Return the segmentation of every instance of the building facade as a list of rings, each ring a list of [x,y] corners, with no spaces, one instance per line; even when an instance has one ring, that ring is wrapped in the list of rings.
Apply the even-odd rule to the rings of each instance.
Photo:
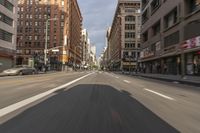
[[[200,0],[178,0],[174,1],[168,0],[142,0],[142,49],[141,53],[142,71],[146,73],[160,73],[164,74],[185,75],[185,74],[192,75],[200,75],[200,40],[200,32],[197,27],[200,27]]]
[[[4,70],[12,67],[15,63],[16,44],[17,20],[17,1],[11,0],[0,0],[0,72]]]
[[[96,52],[96,46],[95,45],[91,45],[90,48],[90,62],[89,60],[90,67],[93,67],[97,65]]]
[[[113,70],[132,71],[136,70],[137,66],[137,62],[140,51],[140,29],[141,25],[140,12],[140,8],[141,4],[139,0],[119,0],[111,28],[110,32],[107,36],[109,47],[108,45],[109,51],[110,60],[109,62],[110,66]]]
[[[17,65],[24,64],[29,64],[30,61],[33,61],[36,68],[41,67],[44,63],[44,51],[46,40],[47,42],[48,56],[48,63],[52,69],[60,69],[61,66],[65,65],[72,66],[73,63],[80,62],[81,58],[81,51],[80,47],[81,43],[81,36],[82,18],[80,10],[78,4],[76,0],[19,0],[18,3],[19,11],[17,35]]]
[[[83,29],[82,32],[82,65],[86,67],[88,67],[89,63],[89,53],[90,47],[89,49],[90,45],[89,35],[86,29]]]

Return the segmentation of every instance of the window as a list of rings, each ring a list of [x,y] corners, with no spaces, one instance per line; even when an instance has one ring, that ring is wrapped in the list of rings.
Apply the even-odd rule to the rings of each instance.
[[[35,26],[38,26],[38,22],[35,22]]]
[[[25,54],[30,54],[30,50],[25,50]]]
[[[128,57],[128,52],[123,52],[123,56],[124,58]]]
[[[26,21],[26,26],[29,26],[29,22]]]
[[[125,24],[125,30],[135,30],[135,24]]]
[[[190,0],[190,3],[188,4],[190,9],[189,8],[189,12],[193,12],[199,9],[200,9],[200,0]]]
[[[4,14],[0,12],[0,21],[1,21],[11,26],[13,25],[13,19],[12,19]]]
[[[7,0],[0,0],[0,4],[2,5],[9,10],[13,12],[14,7],[12,3],[11,3]]]
[[[57,21],[54,21],[54,26],[57,26]]]
[[[125,48],[135,48],[135,43],[131,42],[126,42],[125,44]]]
[[[156,11],[154,10],[157,10],[159,8],[160,4],[160,0],[153,0],[151,4],[151,11],[152,13]]]
[[[164,47],[166,47],[176,44],[180,43],[179,42],[179,31],[178,31],[174,33],[173,33],[170,35],[164,38]]]
[[[144,32],[146,33],[143,33],[142,38],[143,36],[143,42],[146,42],[148,39],[148,31]]]
[[[38,36],[35,36],[35,40],[38,40]]]
[[[196,37],[200,35],[200,29],[199,31],[200,24],[200,20],[199,22],[198,17],[196,20],[192,21],[186,25],[185,24],[184,31],[184,40],[186,40]]]
[[[158,22],[153,26],[152,25],[153,35],[154,36],[160,33],[160,21]]]
[[[12,34],[8,32],[1,29],[0,30],[0,39],[5,41],[13,43],[12,42]]]
[[[32,36],[29,36],[28,39],[29,40],[31,41],[32,40]]]
[[[61,17],[61,19],[64,19],[64,14],[62,14]]]
[[[64,22],[61,22],[61,26],[63,27],[64,26]]]
[[[177,8],[174,9],[168,14],[164,17],[165,24],[165,28],[168,28],[172,26],[176,23],[178,22],[178,15]]]
[[[125,32],[125,38],[135,38],[135,32]]]
[[[135,16],[126,16],[125,19],[125,21],[131,21],[131,22],[135,21]]]
[[[42,22],[38,22],[38,26],[41,26],[42,24]]]
[[[148,9],[146,9],[142,15],[142,23],[145,23],[148,19]]]
[[[141,46],[140,42],[139,44],[138,42],[137,48],[140,48]]]
[[[142,0],[142,8],[143,8],[147,5],[148,1],[149,0]]]

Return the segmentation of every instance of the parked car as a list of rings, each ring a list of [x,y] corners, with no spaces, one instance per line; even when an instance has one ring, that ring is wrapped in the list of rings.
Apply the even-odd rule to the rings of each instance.
[[[32,74],[32,75],[37,73],[37,70],[34,68],[27,66],[21,65],[23,66],[17,66],[13,68],[5,70],[3,72],[4,75],[9,75],[7,76],[14,75],[27,75]]]

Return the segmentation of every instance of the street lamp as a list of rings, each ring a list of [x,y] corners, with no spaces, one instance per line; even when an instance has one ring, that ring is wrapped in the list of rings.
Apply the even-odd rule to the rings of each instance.
[[[55,21],[58,19],[56,18],[50,18],[52,19],[47,19],[46,22],[46,30],[45,35],[46,33],[45,40],[45,44],[44,57],[44,63],[46,67],[47,64],[47,43],[48,39],[47,41],[48,33],[48,25],[49,21]]]

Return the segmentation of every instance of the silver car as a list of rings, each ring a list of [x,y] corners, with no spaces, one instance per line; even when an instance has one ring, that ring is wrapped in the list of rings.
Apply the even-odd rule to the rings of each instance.
[[[7,76],[16,75],[27,75],[32,74],[32,75],[37,73],[37,70],[34,68],[27,66],[16,66],[16,67],[9,69],[3,71],[3,75],[9,75]]]

